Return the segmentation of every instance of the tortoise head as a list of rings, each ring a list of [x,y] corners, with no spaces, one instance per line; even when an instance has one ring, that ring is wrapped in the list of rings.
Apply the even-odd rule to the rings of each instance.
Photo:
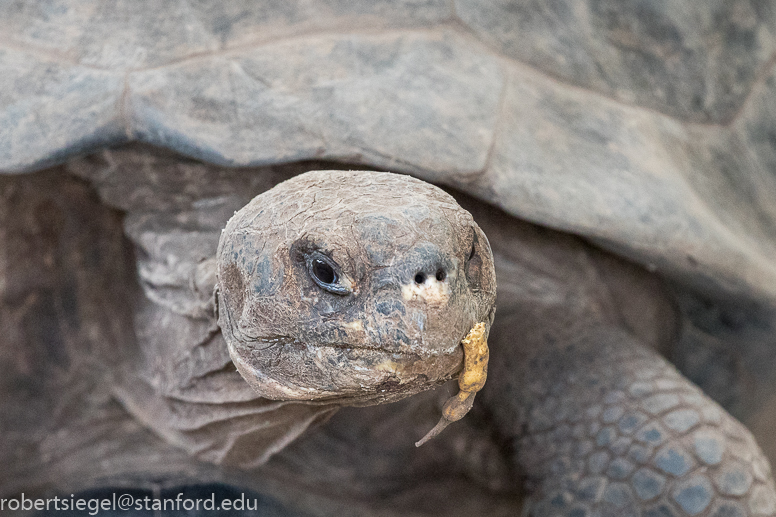
[[[221,236],[217,258],[219,323],[236,367],[256,392],[269,399],[317,401],[359,405],[395,400],[435,386],[454,377],[461,369],[463,355],[460,343],[476,323],[493,321],[496,288],[493,260],[488,240],[469,214],[441,189],[416,179],[391,173],[328,171],[317,171],[299,175],[254,198],[231,218]]]

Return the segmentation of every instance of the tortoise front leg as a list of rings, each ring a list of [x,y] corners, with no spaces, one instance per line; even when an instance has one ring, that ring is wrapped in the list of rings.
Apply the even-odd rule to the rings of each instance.
[[[679,373],[671,364],[624,332],[615,329],[594,331],[529,357],[518,351],[514,357],[502,356],[518,349],[518,337],[502,333],[502,342],[493,347],[491,381],[484,389],[483,396],[493,410],[494,421],[511,445],[514,462],[524,477],[528,515],[598,516],[732,516],[776,515],[776,491],[769,464],[747,429]]]

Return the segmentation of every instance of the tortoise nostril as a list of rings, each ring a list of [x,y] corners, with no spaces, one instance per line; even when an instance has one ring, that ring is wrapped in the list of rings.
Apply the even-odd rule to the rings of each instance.
[[[444,269],[440,268],[441,269],[438,269],[435,276],[438,281],[444,281],[446,278],[446,272]]]
[[[426,277],[425,273],[421,272],[420,272],[415,275],[414,280],[417,284],[422,284],[426,281]]]

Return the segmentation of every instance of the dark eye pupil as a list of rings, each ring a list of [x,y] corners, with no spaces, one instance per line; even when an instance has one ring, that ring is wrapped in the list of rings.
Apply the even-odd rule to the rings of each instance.
[[[333,284],[336,280],[336,275],[333,269],[330,265],[325,262],[321,260],[315,259],[312,265],[312,272],[319,281],[326,284]]]

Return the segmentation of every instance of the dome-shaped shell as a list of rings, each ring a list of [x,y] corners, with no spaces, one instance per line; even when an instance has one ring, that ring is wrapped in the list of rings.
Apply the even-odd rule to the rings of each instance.
[[[177,3],[62,1],[24,6],[6,1],[0,10],[0,171],[30,171],[101,146],[136,140],[161,145],[204,160],[228,165],[257,165],[325,157],[387,168],[463,189],[522,218],[583,235],[676,279],[721,294],[776,300],[776,227],[772,98],[776,95],[772,69],[774,12],[766,4],[673,2],[645,7],[635,2],[563,1],[547,6],[537,2],[347,1],[332,0],[309,3],[264,2],[247,9],[241,1]]]

